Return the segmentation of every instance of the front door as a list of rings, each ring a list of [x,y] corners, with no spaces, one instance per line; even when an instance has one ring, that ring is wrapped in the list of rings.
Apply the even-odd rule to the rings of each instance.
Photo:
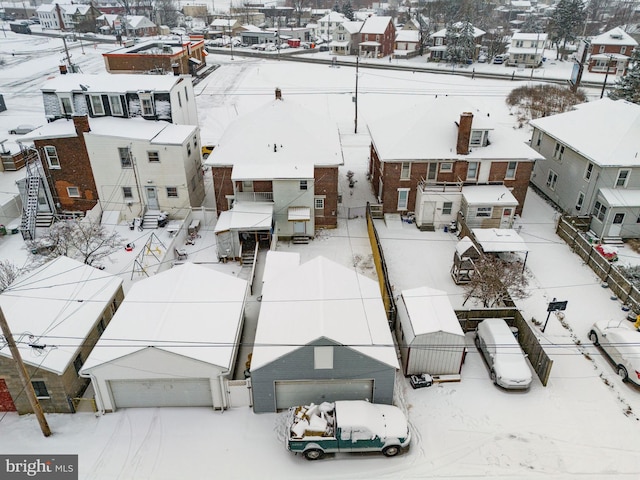
[[[157,193],[156,187],[147,187],[149,186],[145,187],[146,192],[147,202],[148,209],[153,210],[158,210],[159,208]]]
[[[500,228],[511,228],[512,224],[513,216],[513,210],[511,207],[507,207],[503,209],[500,225]]]
[[[306,231],[306,222],[293,222],[293,231],[294,235],[305,235]]]
[[[616,213],[613,219],[612,224],[609,229],[608,236],[613,237],[620,237],[622,226],[624,221],[625,215],[624,213]]]

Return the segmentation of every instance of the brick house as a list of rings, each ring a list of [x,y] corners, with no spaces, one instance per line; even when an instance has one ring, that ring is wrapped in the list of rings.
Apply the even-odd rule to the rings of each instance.
[[[393,54],[395,45],[396,31],[392,16],[371,16],[366,19],[360,31],[359,55],[365,57],[379,58],[388,56]]]
[[[204,38],[194,38],[193,39],[177,40],[147,41],[128,47],[123,47],[103,54],[105,65],[107,72],[116,74],[131,73],[168,73],[197,76],[199,71],[206,67],[206,55]]]
[[[374,192],[385,213],[415,213],[417,225],[426,228],[439,228],[457,219],[460,211],[468,224],[485,227],[510,227],[509,220],[522,211],[534,161],[542,157],[514,136],[511,130],[493,121],[489,113],[458,97],[437,96],[420,107],[370,123],[369,130],[371,138],[369,174]],[[495,188],[491,189],[496,199],[482,198],[477,189],[470,189],[467,195],[464,187],[484,185],[503,186],[501,192],[496,195]]]
[[[0,295],[0,304],[18,347],[29,376],[43,410],[48,413],[74,413],[73,399],[81,396],[89,383],[89,379],[80,377],[78,372],[124,298],[121,279],[67,257],[61,256],[20,277]],[[0,350],[0,411],[16,411],[21,414],[31,413],[32,409],[26,396],[10,351],[5,343]]]
[[[591,39],[590,46],[590,55],[588,61],[588,71],[595,73],[607,73],[607,70],[610,74],[625,75],[633,49],[639,45],[635,40],[620,27],[617,27]]]
[[[338,166],[344,164],[336,125],[303,109],[290,100],[283,99],[280,90],[276,89],[276,99],[254,112],[239,118],[228,127],[205,164],[212,167],[212,171],[217,212],[231,211],[237,202],[267,202],[273,205],[272,212],[275,229],[279,237],[314,236],[316,230],[322,228],[335,228],[337,224],[338,196]]]

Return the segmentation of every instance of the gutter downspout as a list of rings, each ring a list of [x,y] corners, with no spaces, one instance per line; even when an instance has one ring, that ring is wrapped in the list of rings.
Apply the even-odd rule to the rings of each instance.
[[[105,414],[104,404],[100,390],[98,387],[98,382],[94,375],[90,373],[80,373],[80,377],[86,378],[90,379],[93,386],[96,396],[98,411],[95,413],[101,416]]]

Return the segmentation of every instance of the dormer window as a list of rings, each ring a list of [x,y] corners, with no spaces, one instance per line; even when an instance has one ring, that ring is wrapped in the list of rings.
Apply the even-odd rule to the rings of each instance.
[[[486,130],[472,130],[469,145],[472,146],[486,146],[487,143],[488,133]]]
[[[142,112],[142,116],[154,116],[154,110],[152,101],[150,93],[140,93],[139,95]]]

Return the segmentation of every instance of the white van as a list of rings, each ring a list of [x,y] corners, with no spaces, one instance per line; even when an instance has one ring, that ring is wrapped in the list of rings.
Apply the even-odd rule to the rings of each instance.
[[[497,385],[507,389],[528,389],[532,381],[532,373],[525,356],[511,329],[503,319],[497,318],[492,318],[481,321],[477,327],[475,343],[478,349],[483,355],[489,367],[492,381]]]

